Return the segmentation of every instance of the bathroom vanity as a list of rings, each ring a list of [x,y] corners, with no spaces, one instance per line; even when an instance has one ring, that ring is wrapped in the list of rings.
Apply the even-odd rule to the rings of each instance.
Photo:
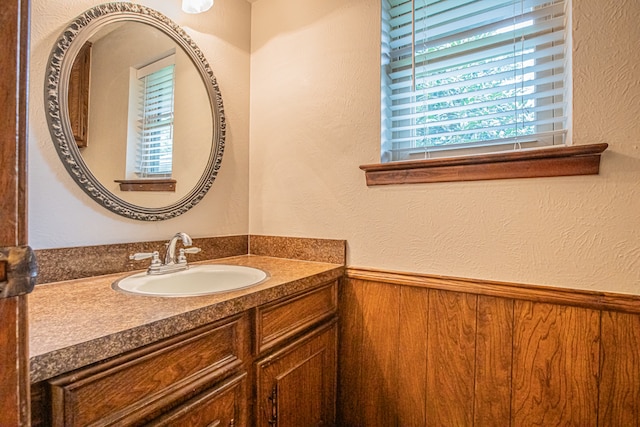
[[[127,274],[117,274],[37,286],[30,300],[32,401],[33,426],[120,425],[267,426],[335,425],[337,357],[337,287],[345,269],[343,265],[247,255],[208,262],[249,266],[268,271],[269,279],[251,288],[207,296],[171,298],[132,295],[111,290],[111,283]]]

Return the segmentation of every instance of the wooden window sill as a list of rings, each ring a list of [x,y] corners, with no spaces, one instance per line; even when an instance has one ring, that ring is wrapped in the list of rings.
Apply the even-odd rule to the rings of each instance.
[[[146,191],[169,192],[175,192],[177,180],[172,179],[143,179],[139,180],[115,180],[115,182],[120,183],[120,191]]]
[[[407,184],[441,182],[488,180],[581,175],[598,175],[601,154],[609,145],[603,142],[602,144],[581,145],[522,151],[444,158],[362,165],[360,169],[364,170],[367,186],[398,184]]]

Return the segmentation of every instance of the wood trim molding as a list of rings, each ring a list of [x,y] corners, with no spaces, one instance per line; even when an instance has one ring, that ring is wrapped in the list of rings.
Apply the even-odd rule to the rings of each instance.
[[[27,244],[27,194],[26,163],[28,116],[28,79],[30,4],[29,0],[12,0],[3,2],[0,11],[0,27],[3,33],[0,43],[0,115],[2,122],[0,129],[0,223],[0,246],[18,246]],[[28,343],[29,339],[28,324],[28,303],[26,294],[0,299],[0,426],[30,425],[30,389]],[[10,266],[3,263],[2,276],[9,275]]]
[[[425,288],[521,300],[559,304],[603,310],[640,314],[640,295],[633,295],[605,292],[522,284],[443,276],[400,272],[365,268],[349,267],[346,271],[346,278]]]
[[[455,157],[363,165],[359,167],[365,172],[367,186],[379,185],[466,181],[544,177],[586,175],[597,175],[599,171],[601,153],[607,149],[608,143],[540,149]]]

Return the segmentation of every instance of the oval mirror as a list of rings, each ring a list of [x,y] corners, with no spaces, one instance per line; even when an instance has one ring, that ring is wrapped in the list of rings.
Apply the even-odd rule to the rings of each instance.
[[[197,204],[209,190],[221,165],[225,139],[225,120],[221,95],[213,72],[201,51],[183,29],[161,13],[142,5],[130,3],[108,3],[89,9],[70,23],[61,34],[51,52],[45,85],[45,102],[49,129],[58,154],[74,181],[94,200],[111,211],[129,218],[148,221],[169,219],[182,214]]]

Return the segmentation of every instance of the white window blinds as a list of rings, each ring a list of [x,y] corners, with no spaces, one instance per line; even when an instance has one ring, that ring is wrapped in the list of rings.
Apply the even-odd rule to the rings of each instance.
[[[429,157],[445,150],[449,156],[459,154],[452,149],[481,147],[485,151],[563,144],[567,126],[567,93],[569,72],[566,35],[569,0],[383,0],[382,27],[382,161]]]
[[[136,155],[136,174],[141,178],[150,178],[171,177],[172,171],[174,102],[174,74],[175,62],[174,56],[170,56],[138,70],[137,76],[142,87],[142,92],[139,122],[139,137]]]

